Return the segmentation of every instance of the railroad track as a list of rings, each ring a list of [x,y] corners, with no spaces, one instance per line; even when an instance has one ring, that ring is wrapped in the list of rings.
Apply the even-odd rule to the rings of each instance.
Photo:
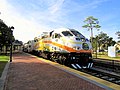
[[[96,68],[103,69],[104,70],[114,72],[120,74],[120,61],[115,60],[101,59],[94,59],[93,61],[95,69]]]
[[[79,70],[85,73],[89,74],[96,77],[103,79],[116,84],[120,85],[120,75],[113,72],[108,71],[96,68],[92,67],[94,68],[88,69]]]
[[[89,74],[94,76],[108,81],[116,84],[120,85],[120,61],[112,60],[100,59],[97,59],[93,60],[94,65],[93,66],[91,69],[83,69],[79,71],[81,71]]]

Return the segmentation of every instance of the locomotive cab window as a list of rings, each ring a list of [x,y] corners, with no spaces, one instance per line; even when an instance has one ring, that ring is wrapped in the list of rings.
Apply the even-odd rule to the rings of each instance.
[[[71,31],[74,35],[83,39],[84,38],[85,38],[82,34],[77,31]]]
[[[64,31],[61,33],[65,36],[74,36],[68,31]]]

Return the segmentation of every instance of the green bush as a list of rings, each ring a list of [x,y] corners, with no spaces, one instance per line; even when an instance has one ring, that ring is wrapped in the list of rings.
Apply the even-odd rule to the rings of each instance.
[[[0,56],[0,78],[1,76],[3,71],[6,64],[9,60],[9,56],[2,56],[4,55]]]

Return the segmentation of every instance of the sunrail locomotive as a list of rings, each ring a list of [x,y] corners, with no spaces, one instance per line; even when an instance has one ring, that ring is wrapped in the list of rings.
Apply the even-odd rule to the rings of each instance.
[[[40,37],[35,39],[34,42],[35,40],[34,48],[34,52],[37,52],[38,55],[49,59],[62,64],[71,66],[77,69],[80,68],[91,68],[93,64],[92,59],[92,47],[90,41],[84,36],[79,32],[77,30],[65,28],[59,28],[47,33],[48,32],[44,32]]]

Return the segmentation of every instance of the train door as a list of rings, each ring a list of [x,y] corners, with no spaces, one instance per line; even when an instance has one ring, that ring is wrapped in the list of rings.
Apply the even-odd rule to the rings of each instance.
[[[51,38],[52,38],[52,50],[56,51],[60,51],[61,46],[62,42],[61,38],[62,36],[58,33],[54,33]]]

